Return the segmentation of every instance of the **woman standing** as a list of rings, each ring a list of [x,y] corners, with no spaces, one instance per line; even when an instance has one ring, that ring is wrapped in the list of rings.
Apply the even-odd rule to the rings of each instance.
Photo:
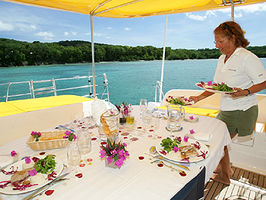
[[[231,138],[237,135],[242,136],[252,135],[258,116],[258,104],[255,93],[260,91],[266,88],[266,73],[264,68],[258,57],[251,52],[245,49],[249,44],[248,40],[244,36],[244,32],[241,28],[240,25],[232,21],[221,23],[214,31],[215,41],[216,47],[221,51],[222,55],[219,57],[216,70],[214,77],[214,82],[219,83],[225,83],[230,87],[234,88],[236,92],[228,94],[221,94],[220,111],[217,118],[225,122],[229,131]],[[225,145],[224,152],[224,156],[221,160],[213,177],[214,180],[229,185],[230,183],[230,176],[232,172],[230,165],[230,161],[227,147]],[[211,92],[206,91],[197,96],[192,96],[189,98],[195,102],[195,103],[213,94],[215,94]]]

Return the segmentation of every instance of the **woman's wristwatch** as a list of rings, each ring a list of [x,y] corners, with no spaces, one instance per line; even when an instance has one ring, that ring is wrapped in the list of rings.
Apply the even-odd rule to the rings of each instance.
[[[250,95],[251,93],[249,89],[244,89],[249,92],[248,93],[246,96]]]

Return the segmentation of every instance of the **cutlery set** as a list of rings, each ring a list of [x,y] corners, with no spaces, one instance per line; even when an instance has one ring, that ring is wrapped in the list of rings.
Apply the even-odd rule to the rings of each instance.
[[[56,178],[51,182],[40,188],[28,196],[23,199],[24,200],[29,200],[33,199],[38,196],[42,194],[49,188],[55,184],[65,180],[68,180],[68,178],[64,178],[70,173],[68,171],[67,173],[63,173],[65,174],[59,176]]]
[[[165,166],[169,168],[173,171],[174,171],[174,170],[179,172],[180,173],[185,174],[185,172],[183,170],[191,171],[190,170],[187,166],[179,164],[175,162],[161,156],[157,151],[155,146],[152,146],[149,150],[150,154],[146,153],[144,153],[150,156],[154,159],[151,163],[159,162],[159,164],[163,164]],[[175,166],[180,168],[182,169],[177,169],[174,167],[172,166]],[[166,164],[167,163],[169,164]]]

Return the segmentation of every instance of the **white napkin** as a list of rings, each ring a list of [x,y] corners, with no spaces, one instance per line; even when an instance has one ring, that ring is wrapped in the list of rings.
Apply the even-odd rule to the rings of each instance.
[[[208,142],[211,138],[212,136],[213,135],[205,132],[195,132],[197,133],[193,134],[193,137],[197,140],[201,141],[205,141]]]
[[[13,158],[11,156],[5,155],[0,155],[0,168],[1,168],[7,165],[12,163],[13,162]]]
[[[148,104],[147,111],[151,113],[155,112],[153,111],[159,110],[156,108],[160,106],[160,103],[156,102],[148,102]]]

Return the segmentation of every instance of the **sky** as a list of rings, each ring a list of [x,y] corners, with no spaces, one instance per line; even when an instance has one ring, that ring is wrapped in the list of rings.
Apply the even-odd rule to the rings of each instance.
[[[90,41],[91,36],[90,29],[90,16],[88,15],[29,6],[0,1],[0,38],[5,38],[31,42],[35,41],[46,42],[55,42],[67,40],[77,40]],[[152,17],[124,19],[94,17],[94,43],[100,43],[117,45],[138,46],[147,46],[162,47],[164,43],[165,16],[154,16]],[[173,14],[168,16],[166,39],[166,46],[175,49],[183,48],[188,49],[215,48],[214,42],[213,30],[221,23],[225,21],[231,20],[231,8],[198,12]],[[241,25],[242,29],[246,32],[245,36],[250,42],[250,46],[261,46],[266,45],[266,3],[262,3],[246,6],[235,7],[235,21]]]

